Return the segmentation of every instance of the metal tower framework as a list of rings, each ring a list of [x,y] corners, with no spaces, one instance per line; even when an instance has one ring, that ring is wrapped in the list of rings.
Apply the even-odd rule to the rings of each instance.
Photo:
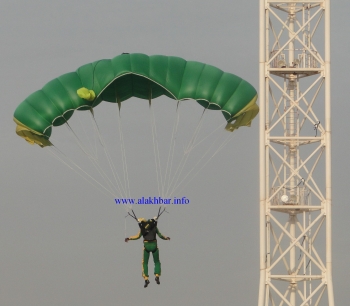
[[[287,305],[291,306],[334,305],[332,277],[331,228],[331,140],[330,91],[330,0],[286,1],[260,0],[260,51],[259,55],[260,127],[260,281],[258,306]]]

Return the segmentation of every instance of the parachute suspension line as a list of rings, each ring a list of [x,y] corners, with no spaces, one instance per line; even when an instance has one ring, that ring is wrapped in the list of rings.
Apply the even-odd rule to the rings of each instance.
[[[173,186],[177,185],[177,183],[181,175],[185,165],[193,148],[193,144],[194,144],[197,138],[203,123],[204,114],[207,109],[208,108],[205,108],[202,114],[196,127],[192,137],[189,142],[186,149],[185,149],[184,153],[174,175],[169,184],[166,192],[166,196],[168,196],[168,192],[170,191],[171,186]]]
[[[207,109],[206,107],[203,111],[198,124],[192,137],[192,138],[189,143],[186,149],[185,154],[186,154],[192,150],[195,142],[197,138],[201,128],[203,124],[203,120],[205,112]]]
[[[171,192],[172,195],[176,190],[186,179],[190,174],[193,170],[194,171],[197,166],[204,158],[210,151],[214,144],[216,143],[217,139],[218,138],[215,138],[208,150],[205,152],[199,160],[186,175],[177,185],[175,188],[175,183],[173,189]],[[198,142],[193,144],[191,150],[192,150],[205,140],[216,132],[224,126],[226,125],[226,123],[222,123],[224,124],[221,124],[215,129],[210,133],[206,135],[203,139]],[[208,159],[208,161],[199,171],[210,161]],[[188,181],[190,181],[194,178],[192,178]],[[197,174],[193,175],[196,176]]]
[[[172,167],[173,163],[174,154],[176,139],[176,137],[178,129],[180,117],[180,110],[179,112],[180,101],[177,101],[176,114],[176,118],[174,121],[169,151],[166,168],[163,188],[162,192],[162,196],[165,196],[165,189],[167,181],[170,180]],[[169,179],[168,176],[168,172],[169,174]]]
[[[104,179],[106,183],[112,191],[116,189],[112,182],[108,176],[105,172],[101,167],[98,162],[98,160],[94,159],[87,151],[83,143],[76,134],[70,126],[66,120],[66,126],[67,126],[69,131],[72,133],[78,144],[78,145],[83,152],[85,153],[92,163],[95,168],[98,172]]]
[[[114,194],[108,189],[99,182],[80,167],[73,161],[61,151],[56,147],[53,144],[52,148],[51,146],[48,147],[48,151],[58,160],[69,168],[74,171],[78,174],[85,180],[96,188],[109,198],[111,194],[114,198],[116,195]],[[59,156],[59,153],[71,163],[71,165],[64,160],[64,159]],[[102,188],[97,187],[93,182],[92,182],[88,179],[90,179]],[[54,150],[58,151],[59,152],[54,152]]]
[[[152,107],[150,107],[151,113],[151,121],[152,135],[154,151],[155,160],[158,189],[158,194],[162,196],[164,196],[165,195],[161,194],[161,190],[163,190],[163,183],[160,158],[158,143],[156,125],[156,123],[154,111]],[[151,106],[152,90],[151,88],[150,88],[149,102]]]
[[[177,185],[174,184],[169,196],[173,194],[176,190],[186,179],[198,165],[207,155],[215,144],[216,143],[216,139],[215,139],[206,151],[197,162],[193,167],[181,180]]]
[[[89,147],[90,145],[91,151],[90,149],[91,154],[95,160],[98,160],[97,147],[96,145],[95,148],[90,140],[90,136],[89,138],[86,132],[86,129],[82,123],[80,117],[80,115],[75,116],[77,117],[81,128],[82,128],[83,131],[86,139],[88,139]],[[91,114],[91,111],[90,112]]]
[[[124,224],[125,222],[124,227],[124,237],[127,238],[126,231],[126,218],[129,216],[127,215],[126,215],[124,220],[125,220]]]
[[[131,198],[130,193],[130,188],[128,171],[126,157],[126,153],[124,139],[122,127],[121,117],[120,106],[120,102],[118,97],[117,95],[117,100],[119,111],[119,121],[118,119],[119,133],[120,141],[121,145],[120,145],[122,157],[123,171],[124,177],[124,181],[126,193],[127,197]]]
[[[125,220],[124,223],[125,223],[124,226],[124,230],[125,238],[127,238],[126,231],[127,233],[126,226],[127,228],[126,223],[126,218],[130,216],[138,222],[138,220],[135,213],[134,213],[133,209],[129,209],[129,212],[128,210],[127,214],[124,219]],[[160,216],[158,211],[158,217]],[[132,214],[130,213],[131,211],[132,213]]]
[[[157,221],[161,215],[165,212],[169,213],[167,212],[165,207],[162,207],[162,205],[160,205],[158,212],[156,219],[157,217]]]
[[[187,182],[188,183],[192,181],[198,174],[209,162],[213,157],[217,154],[230,142],[231,142],[235,135],[228,135],[226,139],[224,141],[220,146],[213,154],[202,166]],[[183,182],[184,180],[181,181],[173,190],[169,196],[170,198],[173,194]],[[190,171],[191,173],[193,169],[194,170],[195,167],[192,167],[194,168]],[[180,190],[181,191],[182,191],[184,187]],[[196,166],[198,164],[197,162]],[[187,174],[186,177],[188,176]]]
[[[124,143],[124,139],[122,130],[121,117],[121,102],[118,96],[117,88],[115,88],[115,99],[117,103],[118,107],[119,120],[118,124],[119,128],[119,134],[121,146],[122,163],[123,169],[124,183],[125,187],[124,188],[126,196],[129,195],[129,199],[130,197],[130,192],[127,168],[126,157],[125,147]],[[118,178],[119,180],[119,175]]]
[[[210,133],[208,134],[201,140],[195,144],[193,145],[192,149],[194,149],[196,147],[205,140],[220,129],[221,129],[228,124],[227,123],[226,121],[225,123],[221,124],[214,130]]]
[[[130,197],[130,188],[129,183],[127,166],[126,161],[125,149],[123,135],[121,134],[120,133],[123,146],[123,148],[121,148],[122,152],[123,167],[125,186],[125,188],[123,188],[125,195]],[[95,81],[95,72],[97,65],[103,60],[99,60],[95,65],[93,68],[92,79],[92,89],[94,89]],[[120,117],[121,102],[117,99],[117,102],[119,111],[119,115]],[[121,132],[121,124],[119,124],[119,129]],[[113,174],[114,178],[115,176],[112,167],[111,167]],[[117,174],[119,181],[120,181],[118,174],[116,173]],[[123,183],[120,182],[121,187]],[[103,145],[104,149],[105,148],[107,147]],[[114,164],[112,162],[113,166],[114,168]],[[116,92],[116,97],[117,97],[117,93]],[[110,162],[110,159],[107,160]],[[118,188],[120,188],[119,186],[118,184]],[[100,132],[99,135],[100,137]]]
[[[126,196],[126,192],[122,185],[121,181],[118,174],[115,166],[109,152],[104,140],[101,134],[96,120],[93,114],[91,114],[94,125],[95,131],[96,131],[99,138],[99,140],[101,144],[104,149],[105,154],[107,158],[110,168],[118,188],[119,192],[123,197]]]
[[[178,184],[174,184],[171,192],[169,196],[170,197],[177,189],[195,169],[209,152],[214,145],[218,139],[217,136],[208,149],[202,156],[198,161],[186,175]],[[222,150],[233,137],[229,134],[227,137],[222,143],[217,150],[204,164],[197,172],[188,182],[192,181],[192,180],[209,162],[216,154]],[[221,128],[226,124],[220,124],[218,127],[200,141],[194,145],[192,146],[191,151],[203,141],[215,132],[220,128]]]
[[[134,213],[133,209],[130,209],[130,211],[128,211],[127,216],[126,214],[124,221],[125,219],[124,233],[125,231],[125,238],[127,238],[126,231],[126,219],[129,215],[130,216],[138,222],[138,220],[135,213]],[[131,211],[132,213],[132,214],[130,213]]]
[[[90,158],[88,159],[96,160],[96,158],[95,158],[88,152],[84,146],[83,142],[82,142],[74,131],[71,127],[67,121],[65,121],[66,126],[71,133],[74,137],[77,142],[78,145],[83,152],[84,153]]]
[[[78,145],[80,148],[86,155],[90,160],[95,168],[98,172],[104,179],[106,183],[112,191],[116,189],[109,177],[106,174],[100,166],[96,159],[93,158],[85,149],[83,144],[79,138],[70,126],[67,121],[65,122],[68,129],[77,141]]]
[[[157,181],[158,193],[160,196],[160,185],[159,178],[158,165],[157,160],[156,149],[155,142],[154,129],[153,124],[154,126],[153,120],[153,116],[151,116],[151,125],[152,137],[154,153],[155,160],[156,172]],[[149,108],[152,113],[151,102],[151,98],[149,98]]]
[[[95,133],[93,139],[94,137],[95,152],[97,153],[95,153],[98,158],[97,140],[96,133],[97,135],[95,128],[94,129]],[[93,116],[94,118],[94,112],[92,106],[90,109],[90,114],[91,114],[90,118],[92,126],[94,127]]]
[[[202,139],[198,142],[197,143],[193,142],[193,144],[189,151],[191,151],[195,148],[205,140],[216,132],[220,129],[226,125],[226,123],[224,123],[219,125],[218,126],[218,127],[208,134]],[[215,143],[217,139],[216,137],[214,141],[209,148],[206,152],[200,159],[196,164],[177,185],[178,186],[182,184],[192,171],[196,168],[199,163],[209,152]],[[171,195],[172,194],[176,191],[177,187],[175,188],[174,189],[175,183],[173,186],[173,190],[171,191]],[[180,176],[180,174],[178,177],[179,180]],[[202,115],[203,117],[203,114]],[[169,187],[170,189],[170,186]]]

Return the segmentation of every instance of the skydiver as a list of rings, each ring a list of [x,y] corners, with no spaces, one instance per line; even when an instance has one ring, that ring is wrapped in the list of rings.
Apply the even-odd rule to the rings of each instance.
[[[155,280],[158,285],[160,284],[159,278],[161,274],[161,264],[159,260],[159,250],[157,244],[156,235],[158,235],[161,239],[166,240],[170,240],[170,237],[163,236],[160,232],[157,227],[157,221],[156,221],[158,217],[153,217],[155,218],[147,220],[143,218],[137,219],[140,229],[139,233],[137,235],[129,237],[130,238],[125,238],[125,242],[128,242],[130,240],[135,240],[139,239],[142,235],[144,240],[144,244],[142,264],[142,275],[145,281],[144,288],[146,288],[150,282],[148,278],[149,278],[148,271],[148,264],[150,252],[152,252],[154,264],[154,268]]]

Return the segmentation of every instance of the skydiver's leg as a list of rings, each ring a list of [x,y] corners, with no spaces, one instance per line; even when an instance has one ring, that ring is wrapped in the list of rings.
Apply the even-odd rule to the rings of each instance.
[[[142,267],[142,275],[145,280],[148,280],[149,275],[148,274],[148,263],[150,254],[149,251],[148,251],[144,248],[143,252]]]
[[[161,274],[161,264],[159,258],[159,250],[158,248],[153,252],[152,252],[154,263],[154,275],[155,273],[156,277],[159,277]]]

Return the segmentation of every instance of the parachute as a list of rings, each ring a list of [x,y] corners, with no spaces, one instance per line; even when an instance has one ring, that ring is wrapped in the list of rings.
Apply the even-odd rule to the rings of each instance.
[[[218,152],[224,148],[234,137],[222,128],[232,132],[242,126],[249,126],[259,110],[256,103],[257,93],[253,86],[246,81],[235,75],[203,63],[185,60],[178,57],[158,55],[150,56],[139,54],[123,54],[110,59],[103,59],[82,66],[75,71],[60,76],[47,83],[44,87],[28,96],[14,111],[14,120],[17,125],[16,133],[31,144],[37,144],[59,161],[109,197],[121,199],[120,203],[128,210],[143,196],[166,200],[161,205],[170,204],[171,198],[175,202],[186,197],[175,195],[188,185]],[[70,139],[58,126],[67,126]],[[177,101],[176,105],[165,105],[167,100]],[[146,129],[146,119],[150,119],[151,130]],[[153,184],[157,185],[157,193],[149,194],[154,188]],[[132,97],[143,99],[146,103],[141,103]],[[168,98],[160,98],[155,102],[151,101],[162,96]],[[141,194],[143,187],[148,194]],[[176,106],[176,112],[168,111]],[[201,113],[199,121],[195,118]],[[126,111],[121,112],[121,105]],[[154,164],[150,163],[153,156]]]
[[[142,54],[123,54],[110,59],[105,59],[81,66],[76,71],[65,74],[49,82],[41,89],[28,96],[16,109],[14,115],[14,120],[17,125],[16,133],[30,143],[39,145],[43,147],[51,145],[50,138],[53,126],[58,126],[68,122],[75,110],[91,110],[103,101],[118,103],[119,109],[122,102],[134,97],[149,100],[165,95],[170,98],[179,101],[191,99],[195,100],[206,109],[220,110],[227,122],[226,129],[232,131],[242,126],[249,126],[259,110],[256,103],[257,93],[253,86],[236,75],[225,72],[213,66],[198,62],[185,60],[177,57],[159,55],[149,56]]]

